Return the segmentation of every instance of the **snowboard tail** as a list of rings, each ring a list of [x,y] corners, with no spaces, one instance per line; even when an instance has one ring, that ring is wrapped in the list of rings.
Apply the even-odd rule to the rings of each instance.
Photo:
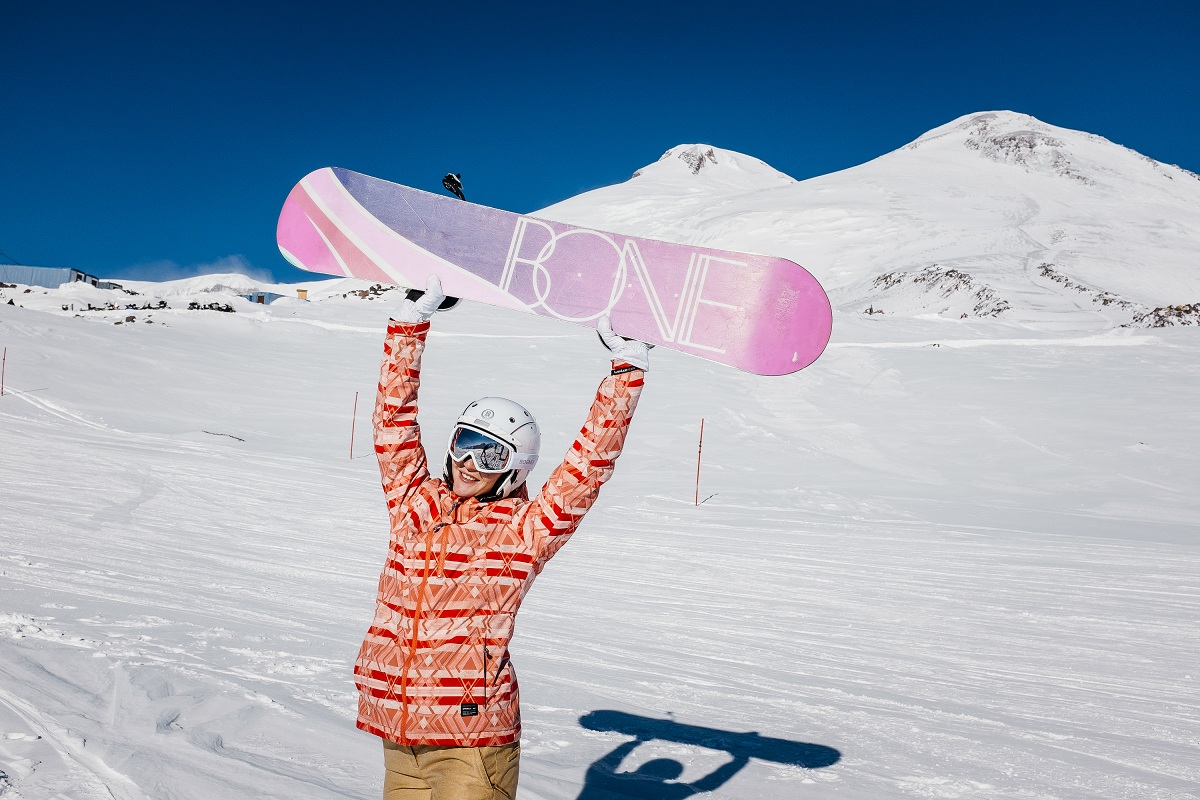
[[[293,265],[310,271],[420,288],[431,274],[439,276],[446,294],[593,327],[606,312],[620,334],[758,374],[769,375],[792,373],[814,362],[828,342],[833,318],[828,299],[817,281],[803,268],[785,259],[671,243],[599,231],[495,209],[417,190],[343,169],[325,168],[307,175],[289,194],[278,221],[277,238],[282,255]]]

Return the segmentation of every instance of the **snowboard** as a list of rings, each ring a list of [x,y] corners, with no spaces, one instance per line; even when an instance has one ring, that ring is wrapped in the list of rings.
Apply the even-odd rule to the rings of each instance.
[[[757,374],[780,375],[798,371],[818,359],[831,335],[832,313],[828,298],[817,280],[802,267],[785,259],[606,232],[504,211],[418,190],[340,168],[322,168],[307,175],[289,193],[279,217],[276,240],[285,259],[304,270],[423,289],[429,275],[437,275],[448,295],[592,327],[607,313],[619,334]]]

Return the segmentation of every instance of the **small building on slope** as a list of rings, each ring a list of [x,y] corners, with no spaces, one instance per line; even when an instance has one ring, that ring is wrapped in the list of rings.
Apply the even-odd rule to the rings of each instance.
[[[84,282],[101,289],[121,289],[119,284],[100,280],[93,276],[72,268],[56,268],[0,264],[0,282],[55,288],[67,283]]]

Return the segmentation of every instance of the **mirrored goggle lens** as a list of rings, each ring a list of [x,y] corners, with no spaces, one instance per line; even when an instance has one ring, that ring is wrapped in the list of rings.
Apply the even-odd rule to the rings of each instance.
[[[481,432],[467,428],[457,428],[451,443],[451,456],[456,461],[461,461],[469,455],[472,459],[480,472],[501,472],[506,470],[511,462],[512,450],[508,445]]]

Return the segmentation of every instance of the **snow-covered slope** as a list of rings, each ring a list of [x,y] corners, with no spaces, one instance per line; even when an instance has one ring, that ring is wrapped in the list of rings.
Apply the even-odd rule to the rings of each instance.
[[[540,576],[523,609],[513,650],[525,702],[521,800],[682,797],[713,773],[729,778],[704,798],[1041,798],[1061,800],[1185,800],[1200,783],[1196,653],[1200,652],[1200,416],[1200,342],[1193,329],[1050,334],[985,319],[966,324],[845,314],[823,359],[797,375],[761,379],[658,348],[624,456],[581,531]],[[140,287],[138,297],[114,291],[96,306],[183,294],[183,307],[61,311],[71,290],[0,289],[0,347],[7,348],[6,394],[0,398],[0,798],[18,800],[286,798],[378,798],[383,771],[379,742],[355,730],[351,661],[368,622],[387,539],[386,512],[366,428],[385,320],[399,296],[342,281],[309,284],[311,301],[245,306],[212,282]],[[430,448],[439,448],[460,408],[481,393],[514,396],[538,413],[545,435],[539,482],[569,445],[607,361],[590,331],[467,303],[434,321],[422,381],[421,422]],[[583,722],[603,708],[646,718],[660,735],[643,741]],[[769,748],[738,749],[754,732],[820,756],[805,767],[771,761]],[[634,771],[672,762],[684,771],[666,786]],[[670,741],[681,725],[715,729],[700,742]],[[700,419],[705,420],[699,508],[693,504]],[[192,297],[207,297],[235,312],[187,311]]]
[[[558,204],[543,215],[620,231],[789,256],[829,286],[838,310],[834,341],[818,363],[795,375],[762,379],[658,349],[625,455],[581,532],[547,569],[526,602],[513,648],[524,696],[522,800],[682,797],[720,776],[711,798],[1000,798],[1185,800],[1200,783],[1196,655],[1200,650],[1200,416],[1200,342],[1194,329],[1138,330],[1151,308],[1167,321],[1194,322],[1199,298],[1200,179],[1098,138],[1007,112],[966,116],[868,164],[799,183],[755,159],[704,145],[679,146],[626,182]],[[6,348],[5,393],[0,399],[0,798],[377,798],[383,773],[378,741],[353,729],[352,658],[368,621],[388,530],[367,428],[383,326],[400,292],[347,279],[275,287],[234,273],[106,290],[88,286],[0,287],[0,347]],[[421,424],[435,448],[466,401],[484,393],[514,396],[536,411],[546,435],[539,482],[569,444],[606,362],[591,333],[543,319],[470,304],[436,319],[422,377]],[[643,718],[660,735],[644,740],[588,726],[603,708]],[[771,761],[768,738],[813,757],[804,765]],[[705,430],[699,507],[694,502],[699,421]],[[700,740],[671,741],[686,725],[713,729]],[[254,291],[285,296],[265,307],[237,296]],[[650,773],[671,761],[684,771],[673,781]]]
[[[540,216],[619,231],[787,257],[808,268],[827,288],[839,310],[954,319],[984,317],[1061,328],[1145,324],[1152,309],[1200,302],[1200,177],[1182,168],[1162,164],[1100,137],[1051,125],[1011,111],[968,115],[932,131],[907,146],[853,169],[798,182],[747,156],[702,145],[676,147],[625,183],[589,192],[537,212]],[[1199,309],[1174,318],[1200,323]]]

